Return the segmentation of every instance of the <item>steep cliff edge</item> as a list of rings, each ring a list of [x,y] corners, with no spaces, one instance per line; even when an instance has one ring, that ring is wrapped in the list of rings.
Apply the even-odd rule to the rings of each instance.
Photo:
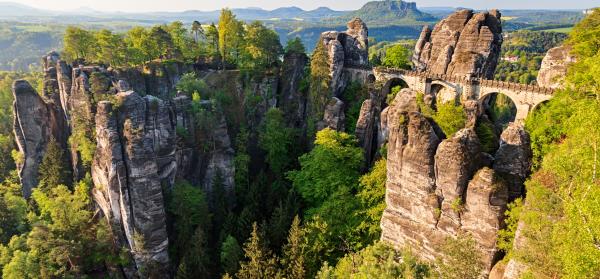
[[[422,115],[417,104],[417,93],[410,89],[403,89],[396,97],[391,105],[382,112],[381,119],[382,134],[387,136],[387,160],[386,207],[381,221],[382,239],[399,247],[411,247],[417,250],[420,257],[431,260],[442,256],[441,248],[448,238],[460,237],[465,234],[471,235],[477,244],[477,248],[481,253],[488,272],[498,259],[499,251],[496,245],[497,232],[503,227],[504,212],[509,201],[509,189],[516,195],[522,195],[522,175],[528,173],[531,154],[527,135],[522,125],[514,123],[507,128],[503,135],[503,147],[496,154],[497,161],[493,163],[482,152],[478,137],[474,129],[468,126],[447,139],[435,129],[436,123]],[[516,180],[511,188],[504,177],[519,178],[521,188],[515,189]],[[506,160],[507,155],[518,159],[512,164],[508,165]]]
[[[500,53],[503,40],[502,36],[501,17],[500,11],[492,10],[488,12],[475,13],[471,10],[459,10],[436,24],[432,31],[427,25],[423,29],[414,50],[412,60],[416,70],[430,72],[436,74],[442,74],[471,77],[481,77],[492,80]]]

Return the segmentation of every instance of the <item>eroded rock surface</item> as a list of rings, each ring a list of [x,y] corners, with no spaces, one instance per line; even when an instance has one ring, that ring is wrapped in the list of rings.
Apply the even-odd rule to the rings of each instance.
[[[117,98],[121,104],[117,111],[110,102],[100,102],[96,116],[97,147],[92,167],[92,176],[95,184],[94,193],[95,200],[109,220],[114,235],[120,245],[127,248],[132,254],[138,270],[159,264],[166,272],[169,261],[165,210],[162,189],[162,185],[172,185],[176,171],[175,148],[175,131],[172,126],[168,108],[165,102],[150,96],[144,98],[132,91],[117,94]]]
[[[493,78],[494,73],[501,50],[502,38],[501,15],[496,9],[488,12],[475,13],[471,10],[462,10],[456,12],[439,22],[432,30],[428,27],[424,27],[415,48],[412,59],[416,69],[420,71],[426,71],[437,74],[446,74],[455,76]]]
[[[345,121],[344,107],[344,103],[339,99],[335,97],[332,97],[325,108],[323,120],[317,124],[319,130],[326,128],[330,128],[337,131],[344,131]]]
[[[572,48],[566,44],[562,46],[556,47],[549,50],[542,61],[541,67],[538,73],[537,82],[539,86],[551,88],[560,88],[567,73],[568,66],[575,62],[576,58],[571,52]]]
[[[441,247],[447,239],[470,234],[476,242],[487,268],[482,275],[487,274],[498,259],[498,249],[496,245],[497,233],[504,225],[504,212],[509,201],[509,185],[496,169],[491,168],[492,160],[491,155],[483,153],[480,143],[474,128],[468,126],[446,139],[433,120],[424,117],[419,111],[416,100],[416,91],[409,89],[403,89],[396,96],[392,104],[381,113],[380,134],[387,138],[387,160],[386,207],[381,221],[382,239],[400,247],[410,247],[417,250],[417,254],[423,258],[432,260],[441,256]],[[502,156],[517,156],[518,161],[527,157],[525,149],[527,135],[520,131],[515,123],[505,134],[504,144],[511,143],[512,147],[506,146],[501,150]],[[522,174],[518,170],[529,165],[517,163],[507,164],[501,158],[498,164],[505,173],[510,169],[513,173]],[[477,117],[475,112],[472,117]]]
[[[499,148],[496,153],[493,169],[503,177],[508,186],[509,196],[512,201],[524,194],[524,188],[523,184],[530,173],[532,156],[532,151],[530,145],[530,137],[522,124],[512,123],[501,133]]]

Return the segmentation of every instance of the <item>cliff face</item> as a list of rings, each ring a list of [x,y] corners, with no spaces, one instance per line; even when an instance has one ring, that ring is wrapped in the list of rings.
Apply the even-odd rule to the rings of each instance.
[[[452,14],[438,23],[432,30],[428,27],[424,27],[414,51],[412,60],[417,70],[431,72],[437,74],[445,74],[458,76],[477,77],[492,79],[501,50],[502,39],[501,14],[496,10],[474,14],[472,10],[462,10]]]
[[[392,104],[381,113],[381,134],[387,135],[387,157],[386,208],[381,222],[382,232],[382,239],[400,247],[408,246],[417,249],[420,256],[427,259],[433,259],[441,256],[440,248],[447,238],[470,234],[476,242],[489,272],[499,255],[496,245],[497,231],[503,227],[504,212],[509,201],[509,190],[516,196],[522,195],[522,177],[528,173],[531,156],[527,134],[520,124],[511,124],[502,135],[502,146],[496,154],[496,161],[490,160],[488,155],[482,153],[480,143],[473,127],[468,126],[447,139],[435,128],[436,124],[421,114],[416,103],[417,92],[405,88],[396,97]],[[509,184],[505,177],[517,179]],[[507,157],[515,159],[508,163]]]

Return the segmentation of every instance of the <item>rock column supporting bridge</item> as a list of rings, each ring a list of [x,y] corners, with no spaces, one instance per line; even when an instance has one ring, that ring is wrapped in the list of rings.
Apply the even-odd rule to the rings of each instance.
[[[378,82],[384,84],[383,90],[388,91],[401,80],[410,88],[426,94],[431,94],[435,95],[437,100],[444,102],[454,99],[483,101],[489,95],[495,93],[500,93],[506,95],[513,101],[517,108],[516,121],[523,121],[532,110],[538,105],[545,101],[551,99],[554,93],[554,89],[541,87],[533,85],[529,85],[491,80],[444,75],[435,74],[390,68],[378,67],[373,69],[374,78]]]

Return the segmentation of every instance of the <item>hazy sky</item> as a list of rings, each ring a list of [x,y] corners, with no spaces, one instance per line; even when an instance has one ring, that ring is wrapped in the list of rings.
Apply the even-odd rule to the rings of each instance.
[[[40,8],[58,10],[72,10],[81,7],[88,7],[103,11],[120,11],[135,12],[158,11],[178,11],[194,9],[199,10],[213,10],[225,7],[235,8],[242,7],[257,7],[268,9],[290,6],[296,6],[306,9],[312,9],[322,6],[329,7],[336,10],[354,10],[361,6],[369,0],[75,0],[0,0],[21,3]],[[459,6],[480,9],[500,8],[527,9],[580,9],[600,6],[600,0],[573,0],[569,1],[561,0],[416,0],[418,7],[446,6],[455,7]]]

